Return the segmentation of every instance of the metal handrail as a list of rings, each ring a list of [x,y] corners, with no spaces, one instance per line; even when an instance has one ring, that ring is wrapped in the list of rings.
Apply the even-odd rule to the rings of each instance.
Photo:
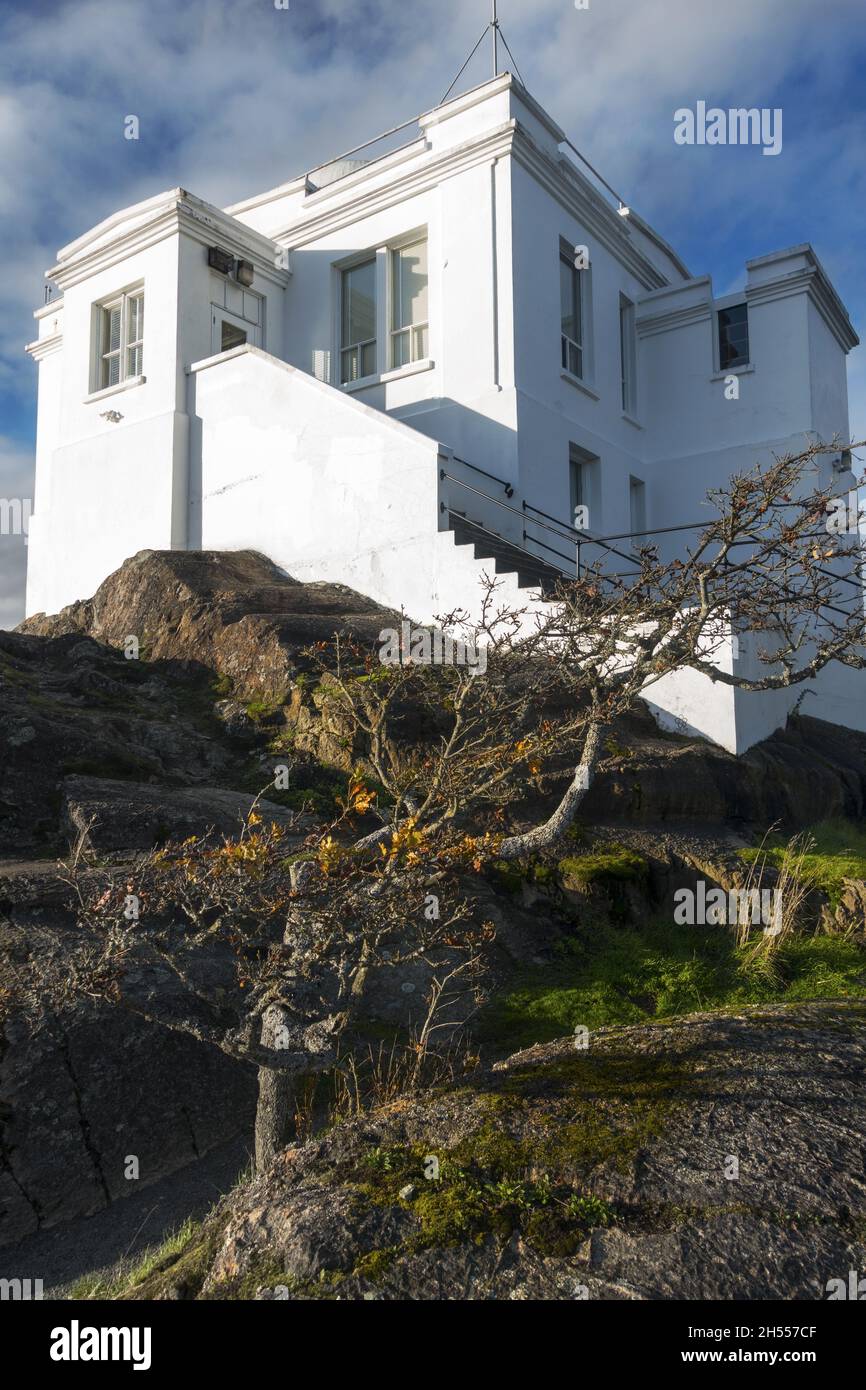
[[[456,455],[452,455],[454,461],[483,475],[502,486],[507,497],[511,498],[514,493],[513,485],[482,468]]]
[[[341,154],[333,157],[306,171],[305,178],[310,179],[313,175],[358,153],[401,131],[413,126],[417,126],[420,118],[416,116],[365,142],[364,142]],[[375,158],[386,158],[385,154]],[[390,151],[386,153],[394,153],[397,151]],[[368,162],[375,162],[375,159]]]
[[[506,503],[478,489],[449,473],[444,469],[440,468],[440,480],[448,480],[457,484],[466,490],[482,498],[487,501],[516,515],[521,515],[516,508],[511,507]],[[440,502],[440,512],[448,510],[444,502]]]
[[[608,539],[617,539],[621,537],[593,537],[588,534],[573,527],[568,523],[564,523],[524,499],[523,507],[549,519],[562,529],[559,533],[564,539],[572,541],[577,547],[577,574],[580,574],[580,549],[583,544],[594,543],[599,544],[610,553],[628,562],[634,559],[606,543]],[[542,544],[531,537],[534,544]],[[541,521],[532,524],[542,525]],[[570,536],[563,532],[571,532]]]
[[[629,563],[633,563],[634,556],[625,554],[608,543],[612,541],[706,529],[710,522],[688,523],[598,537],[594,537],[571,526],[523,499],[520,510],[474,487],[440,468],[440,480],[448,479],[468,491],[518,516],[524,515],[523,540],[545,549],[565,560],[568,558],[551,546],[526,533],[525,520],[577,545],[576,577],[580,578],[581,564],[581,548],[586,545],[597,545]],[[507,497],[513,496],[513,486],[476,465],[454,455],[455,461],[495,481],[505,489]],[[820,566],[816,566],[817,571],[836,581],[846,583],[862,591],[863,583],[846,575],[838,575]],[[731,542],[731,548],[751,544],[760,544],[760,538],[751,537]],[[547,520],[541,521],[524,516],[528,509]],[[805,538],[824,536],[825,532],[804,533]],[[440,509],[443,513],[447,506],[440,502]],[[632,577],[627,574],[610,577]]]
[[[527,536],[526,530],[523,534],[524,541],[531,539],[533,544],[545,549],[560,558],[568,564],[572,563],[569,557],[564,555],[553,547],[548,545],[544,542]],[[571,578],[576,576],[568,572],[563,572],[563,577]],[[531,556],[531,551],[526,553]]]

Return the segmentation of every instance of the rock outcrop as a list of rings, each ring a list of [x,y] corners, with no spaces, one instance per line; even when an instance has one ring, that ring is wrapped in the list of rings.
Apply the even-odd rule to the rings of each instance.
[[[232,1136],[251,1132],[256,1096],[255,1072],[189,1037],[146,1022],[104,1003],[82,999],[68,1017],[9,1020],[0,1037],[0,1246],[90,1214],[188,1164]],[[71,920],[67,912],[69,892],[49,863],[0,870],[0,987],[9,972],[24,967],[32,950],[45,951],[49,939],[60,954]]]
[[[439,1299],[824,1299],[829,1281],[866,1266],[866,1095],[862,1086],[866,1041],[862,1003],[757,1008],[730,1015],[698,1015],[671,1024],[600,1030],[581,1051],[572,1037],[516,1055],[457,1089],[397,1103],[282,1154],[265,1174],[223,1200],[185,1248],[126,1295],[140,1298]]]
[[[244,701],[265,704],[273,714],[273,729],[286,728],[298,747],[328,763],[348,769],[357,755],[336,710],[311,678],[307,648],[340,632],[372,650],[382,628],[399,622],[399,617],[340,584],[300,584],[256,552],[144,552],[126,561],[91,598],[50,617],[41,614],[26,621],[18,631],[32,639],[0,636],[0,680],[5,675],[9,656],[19,658],[9,682],[20,682],[28,660],[35,675],[47,663],[56,686],[58,665],[67,678],[66,702],[106,695],[119,706],[113,712],[102,707],[96,740],[107,760],[126,757],[134,765],[122,775],[145,779],[168,761],[172,730],[156,724],[147,740],[135,728],[126,754],[109,739],[134,684],[119,677],[120,658],[109,668],[100,666],[92,646],[75,647],[75,634],[119,649],[130,635],[138,638],[142,661],[121,663],[145,673],[142,683],[172,681],[180,709],[161,691],[157,702],[187,728],[182,687],[195,671],[223,681],[227,690],[199,701],[198,735],[219,733],[207,751],[192,742],[176,762],[180,780],[202,783],[214,775],[200,759],[219,760],[220,737],[229,740],[235,752],[256,734],[244,712]],[[671,821],[797,828],[833,816],[861,817],[866,813],[866,736],[805,717],[791,718],[788,726],[738,759],[698,739],[661,733],[648,712],[637,711],[616,731],[615,750],[584,803],[589,819],[647,825]],[[3,739],[18,760],[28,743],[45,746],[45,727],[38,728],[24,706],[0,722],[0,753]],[[76,663],[98,665],[85,686],[73,678]],[[33,643],[33,637],[60,639],[69,646]],[[3,642],[19,643],[17,652]]]
[[[585,1055],[570,1040],[515,1057],[457,1090],[404,1101],[284,1153],[268,1172],[224,1201],[179,1258],[136,1289],[136,1296],[343,1298],[814,1298],[827,1280],[864,1266],[864,1015],[861,1006],[832,1004],[691,1019],[670,1025],[600,1032]],[[105,581],[93,598],[0,636],[0,977],[53,935],[59,952],[72,923],[65,886],[49,860],[86,829],[92,850],[113,866],[172,837],[233,832],[282,759],[339,780],[358,754],[307,652],[339,632],[369,650],[399,618],[340,585],[299,583],[254,553],[141,552]],[[554,868],[510,886],[479,879],[472,887],[476,910],[496,925],[494,986],[515,970],[550,964],[576,917],[644,925],[677,886],[699,877],[724,883],[743,871],[735,850],[774,822],[791,831],[828,817],[866,814],[866,737],[801,717],[740,759],[692,738],[666,735],[640,710],[617,726],[582,812],[599,844],[606,838],[639,854],[641,877],[606,888]],[[137,1157],[143,1186],[252,1126],[256,1077],[212,1048],[84,1002],[69,1020],[11,1021],[0,1044],[0,1244],[90,1214],[128,1193],[127,1159]],[[427,985],[420,969],[395,982],[370,976],[371,1023],[404,1026]],[[828,931],[863,933],[864,883],[850,879],[835,904],[817,903]],[[559,795],[553,784],[513,810],[534,821]],[[486,1055],[501,1057],[515,1043],[499,1037]],[[278,822],[287,814],[275,801],[264,810]],[[137,640],[137,660],[123,655],[129,637]]]
[[[83,834],[92,850],[147,851],[170,840],[177,841],[192,836],[204,836],[212,832],[218,836],[237,837],[254,806],[261,817],[285,826],[297,818],[269,800],[217,787],[192,787],[170,788],[144,783],[87,777],[68,777],[63,782],[62,820],[71,841]],[[287,851],[302,840],[287,840]]]
[[[229,679],[236,694],[245,698],[286,696],[298,674],[309,669],[302,650],[318,640],[329,640],[336,630],[372,641],[397,616],[345,586],[328,583],[302,583],[287,575],[263,555],[253,552],[142,551],[127,561],[103,582],[92,599],[75,603],[54,616],[36,615],[21,625],[19,632],[52,637],[81,632],[111,646],[121,647],[129,635],[137,637],[142,655],[149,661],[179,660],[196,662]]]

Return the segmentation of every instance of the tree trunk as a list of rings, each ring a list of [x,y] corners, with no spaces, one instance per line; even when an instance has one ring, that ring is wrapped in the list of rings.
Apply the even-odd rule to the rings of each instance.
[[[523,834],[510,837],[503,841],[499,852],[502,858],[508,860],[517,858],[551,846],[562,836],[571,824],[575,814],[589,787],[601,749],[601,742],[604,731],[604,724],[590,724],[585,738],[581,761],[575,770],[573,779],[561,801],[547,822]]]
[[[255,1121],[255,1171],[262,1171],[295,1137],[294,1115],[297,1078],[291,1073],[260,1067],[258,1073],[258,1097]]]
[[[295,1135],[295,1100],[299,1078],[292,1072],[261,1066],[258,1071],[258,1097],[255,1122],[255,1167],[260,1172],[269,1165],[275,1156],[291,1142]],[[276,1004],[266,1009],[262,1017],[261,1042],[264,1047],[278,1050],[284,1045],[283,1028],[288,1016],[283,1008]]]

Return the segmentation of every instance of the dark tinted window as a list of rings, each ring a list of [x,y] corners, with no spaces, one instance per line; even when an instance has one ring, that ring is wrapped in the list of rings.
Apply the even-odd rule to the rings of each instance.
[[[746,303],[718,311],[719,338],[719,357],[721,370],[749,364],[748,312]]]

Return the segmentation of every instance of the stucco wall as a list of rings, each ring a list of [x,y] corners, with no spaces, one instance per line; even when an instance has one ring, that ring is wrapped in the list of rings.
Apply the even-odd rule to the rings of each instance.
[[[186,543],[187,416],[170,411],[58,449],[53,456],[51,509],[40,508],[32,519],[28,576],[28,613],[55,612],[74,600],[91,596],[100,583],[129,556],[144,548],[182,548]]]
[[[191,536],[195,545],[210,549],[251,547],[263,551],[297,578],[339,581],[384,604],[404,603],[410,613],[429,604],[437,509],[439,453],[437,444],[265,354],[249,349],[243,349],[195,366],[190,375],[190,413],[193,420],[194,459],[191,483]]]

